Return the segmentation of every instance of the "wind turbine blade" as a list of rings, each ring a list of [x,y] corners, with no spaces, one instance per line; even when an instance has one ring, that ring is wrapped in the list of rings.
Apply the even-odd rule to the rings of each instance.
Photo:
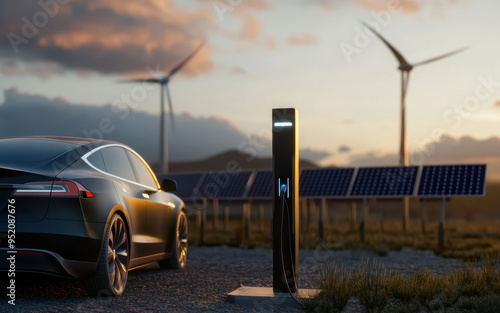
[[[363,23],[365,26],[366,27],[372,31],[379,39],[383,41],[383,42],[391,51],[397,59],[400,64],[409,64],[398,50],[391,45],[391,44],[369,25],[365,23]]]
[[[426,64],[442,59],[452,55],[456,54],[470,48],[467,46],[442,55],[423,61],[417,63],[412,66],[417,66]]]
[[[136,79],[120,80],[117,82],[122,83],[139,82],[155,83],[159,83],[162,81],[159,79],[154,78],[150,78],[148,79]]]
[[[204,45],[204,43],[201,43],[190,55],[176,66],[168,73],[167,77],[169,77],[173,75],[179,71],[185,65]]]
[[[165,84],[166,91],[168,104],[169,106],[169,113],[172,126],[172,128],[175,132],[175,122],[173,108],[172,101],[171,101],[168,85],[169,84]]]

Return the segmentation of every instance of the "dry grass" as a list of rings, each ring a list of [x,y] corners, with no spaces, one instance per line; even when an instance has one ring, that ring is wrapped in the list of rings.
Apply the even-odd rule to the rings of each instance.
[[[392,250],[399,250],[405,247],[411,247],[418,250],[431,250],[445,257],[455,258],[467,261],[479,260],[488,254],[500,251],[500,221],[491,222],[459,222],[446,224],[445,249],[440,254],[437,245],[437,224],[429,223],[427,234],[422,234],[418,223],[413,223],[410,232],[403,233],[401,229],[401,223],[395,222],[384,222],[383,232],[379,223],[372,222],[367,225],[365,242],[361,243],[359,239],[359,232],[351,229],[350,224],[345,222],[330,223],[325,226],[325,241],[321,246],[333,249],[344,249],[369,251],[381,255],[385,255]],[[263,231],[259,230],[258,223],[254,221],[250,227],[250,236],[247,240],[243,236],[243,231],[241,219],[231,219],[227,229],[223,229],[222,219],[217,230],[213,231],[211,221],[209,218],[204,245],[224,245],[244,247],[258,247],[271,248],[271,231],[270,221],[265,221]],[[301,225],[300,248],[316,248],[318,244],[318,234],[316,225],[310,225],[306,233]],[[200,245],[199,233],[194,218],[190,222],[189,240],[191,244]]]
[[[452,273],[437,275],[428,270],[424,269],[408,277],[392,271],[386,271],[380,263],[367,260],[360,269],[351,273],[343,271],[341,276],[344,286],[341,287],[342,293],[342,299],[348,299],[352,296],[356,297],[367,313],[378,312],[392,313],[399,312],[442,312],[446,309],[451,308],[458,312],[483,313],[500,312],[500,272],[496,267],[498,263],[498,255],[489,254],[481,265],[470,263],[466,264],[463,269]],[[316,297],[308,301],[308,305],[304,309],[308,312],[327,312],[316,309],[332,307],[335,303],[335,312],[341,312],[347,302],[339,302],[337,294],[331,295],[330,290],[339,290],[338,284],[339,270],[334,266],[328,266],[320,275],[321,287],[330,292],[321,293]],[[351,290],[350,295],[345,292]]]

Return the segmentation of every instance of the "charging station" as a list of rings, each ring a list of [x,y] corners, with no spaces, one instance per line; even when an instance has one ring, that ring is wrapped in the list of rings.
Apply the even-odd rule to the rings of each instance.
[[[277,292],[297,292],[298,278],[299,248],[299,216],[298,191],[299,175],[298,128],[298,111],[294,109],[273,109],[272,113],[273,137],[272,143],[273,161],[273,218],[273,290]]]
[[[272,128],[273,138],[272,142],[273,190],[273,218],[272,225],[273,259],[273,287],[254,287],[242,286],[228,294],[228,302],[240,304],[296,304],[295,295],[305,298],[312,297],[320,291],[316,289],[298,289],[299,261],[299,163],[298,136],[298,111],[292,108],[272,109]]]

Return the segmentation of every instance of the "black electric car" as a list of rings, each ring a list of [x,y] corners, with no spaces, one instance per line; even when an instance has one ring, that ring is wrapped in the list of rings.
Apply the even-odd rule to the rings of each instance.
[[[183,268],[186,264],[188,227],[184,202],[171,192],[176,190],[176,182],[167,179],[160,184],[150,168],[141,156],[125,145],[110,141],[60,137],[25,137],[25,138],[0,139],[0,271],[8,271],[11,265],[6,257],[15,254],[15,272],[29,272],[50,274],[82,280],[89,295],[107,294],[120,295],[124,291],[129,270],[156,262],[166,268]]]

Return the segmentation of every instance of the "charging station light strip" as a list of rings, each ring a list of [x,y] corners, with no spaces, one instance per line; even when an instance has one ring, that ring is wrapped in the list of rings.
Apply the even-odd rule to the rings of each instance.
[[[275,122],[274,125],[276,127],[291,127],[293,125],[292,122]]]

